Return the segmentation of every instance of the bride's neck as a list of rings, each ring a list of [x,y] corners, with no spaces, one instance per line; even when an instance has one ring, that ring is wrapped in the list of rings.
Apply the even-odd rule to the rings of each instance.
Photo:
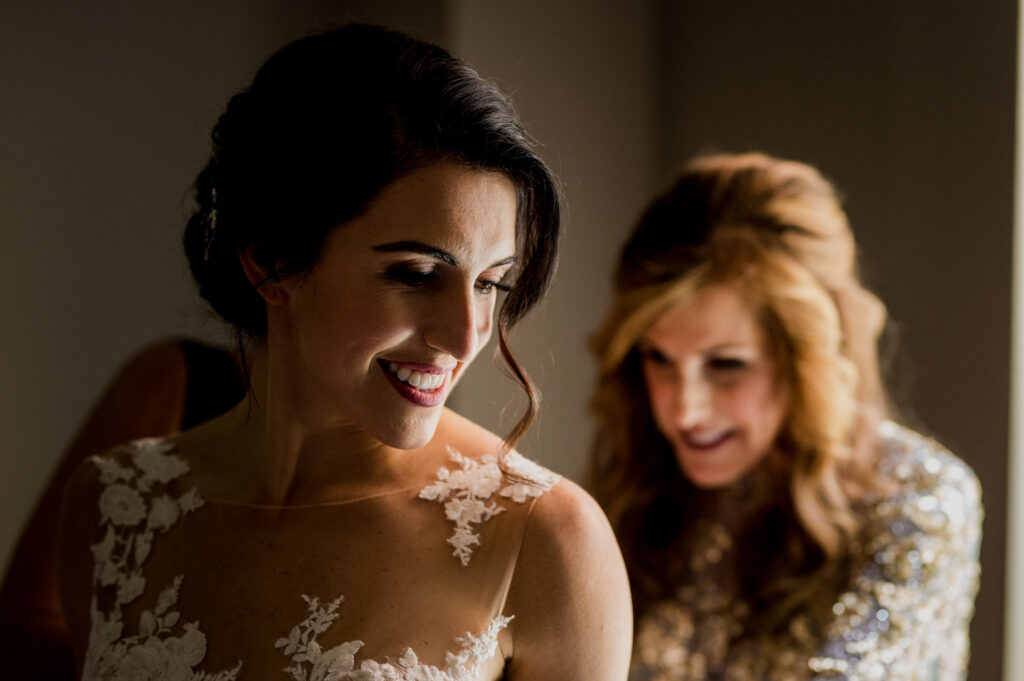
[[[380,489],[404,484],[414,474],[413,465],[419,457],[416,451],[402,451],[383,444],[358,424],[326,418],[315,410],[307,408],[290,394],[291,386],[280,388],[274,385],[265,348],[257,348],[255,352],[246,353],[253,390],[233,413],[238,441],[247,449],[247,476],[255,495],[268,504],[299,503],[317,503],[351,495],[373,494]]]

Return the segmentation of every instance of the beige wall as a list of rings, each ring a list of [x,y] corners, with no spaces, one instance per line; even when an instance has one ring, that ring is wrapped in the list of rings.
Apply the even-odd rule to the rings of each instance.
[[[453,3],[454,48],[476,67],[514,93],[518,109],[564,187],[567,209],[563,247],[556,283],[535,316],[525,321],[514,337],[513,346],[544,394],[541,416],[520,448],[531,456],[579,480],[583,473],[591,435],[586,405],[592,385],[592,363],[585,349],[588,336],[599,322],[611,290],[609,276],[615,256],[638,207],[644,201],[652,185],[654,150],[654,81],[652,71],[652,15],[627,3],[596,3],[586,0],[504,3],[467,0]],[[521,414],[522,404],[513,383],[491,367],[479,362],[454,397],[457,408],[500,432],[507,432]]]
[[[0,460],[0,556],[5,554],[55,458],[116,366],[142,343],[167,334],[219,335],[195,302],[178,244],[191,181],[204,160],[210,127],[229,94],[246,83],[261,60],[286,39],[349,17],[382,21],[447,44],[513,94],[523,116],[564,185],[568,202],[565,249],[555,289],[513,341],[545,393],[544,415],[522,449],[571,477],[581,475],[591,436],[585,407],[593,376],[584,341],[601,316],[609,291],[608,276],[618,245],[647,196],[663,187],[684,159],[699,150],[757,148],[814,162],[843,189],[863,250],[865,276],[888,303],[900,335],[893,369],[897,396],[914,422],[940,437],[974,466],[984,483],[987,508],[983,587],[976,619],[972,679],[999,679],[1006,473],[1015,16],[1013,3],[980,0],[958,9],[924,1],[847,3],[650,0],[646,2],[450,0],[443,2],[191,1],[158,6],[127,3],[3,3],[0,10],[0,252],[0,379],[0,427],[7,448]],[[501,431],[513,423],[519,406],[511,383],[486,366],[476,366],[453,399],[462,411]]]

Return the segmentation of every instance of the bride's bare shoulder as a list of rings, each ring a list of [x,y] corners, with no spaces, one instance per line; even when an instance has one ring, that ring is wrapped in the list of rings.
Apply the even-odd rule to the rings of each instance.
[[[508,678],[547,680],[574,678],[614,681],[625,678],[630,654],[632,631],[632,607],[624,564],[614,535],[603,512],[591,496],[570,480],[562,480],[536,501],[524,538],[508,599],[509,611],[517,613],[512,625],[516,641]]]

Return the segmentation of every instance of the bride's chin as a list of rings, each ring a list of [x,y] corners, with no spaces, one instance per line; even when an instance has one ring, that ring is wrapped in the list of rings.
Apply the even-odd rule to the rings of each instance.
[[[441,407],[437,407],[437,414],[413,423],[405,423],[391,428],[383,429],[387,431],[375,434],[384,445],[403,450],[413,450],[426,446],[433,438],[437,430]]]

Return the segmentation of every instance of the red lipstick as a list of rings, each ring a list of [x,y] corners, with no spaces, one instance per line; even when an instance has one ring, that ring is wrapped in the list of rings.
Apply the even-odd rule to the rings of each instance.
[[[388,365],[392,362],[387,360],[378,360],[381,369],[392,386],[403,398],[421,407],[433,407],[443,404],[446,399],[450,383],[451,372],[439,371],[438,367],[427,365],[402,363],[399,365],[422,373],[436,375],[444,373],[444,381],[438,388],[428,391],[422,390],[402,381],[389,370]]]

